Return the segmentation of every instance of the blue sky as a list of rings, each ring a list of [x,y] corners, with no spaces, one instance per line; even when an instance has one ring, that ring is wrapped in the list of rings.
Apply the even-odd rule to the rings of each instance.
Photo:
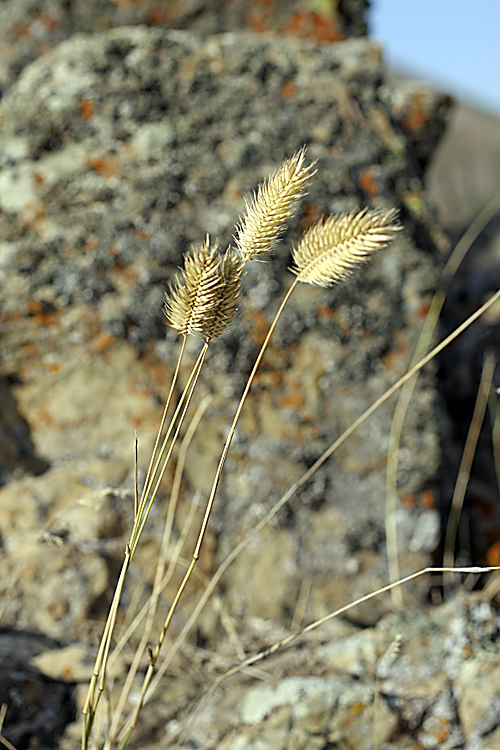
[[[385,60],[389,66],[432,82],[460,99],[500,115],[500,0],[400,0],[371,0],[371,7],[368,15],[370,36],[383,44]]]

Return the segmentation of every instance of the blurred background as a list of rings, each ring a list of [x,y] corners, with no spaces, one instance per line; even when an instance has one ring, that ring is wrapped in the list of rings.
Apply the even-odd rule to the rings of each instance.
[[[500,48],[498,37],[500,25],[500,3],[496,0],[485,0],[472,4],[464,0],[423,0],[404,2],[397,0],[371,0],[367,16],[369,35],[381,43],[386,64],[394,73],[427,81],[454,97],[457,103],[450,116],[448,128],[427,175],[429,197],[438,210],[440,222],[456,238],[484,205],[500,188]]]
[[[397,0],[372,0],[368,14],[370,35],[382,43],[387,64],[394,69],[411,76],[423,77],[469,105],[479,107],[493,114],[500,115],[500,48],[498,36],[500,25],[500,3],[496,0],[482,0],[473,4],[465,0],[424,0],[401,2]]]

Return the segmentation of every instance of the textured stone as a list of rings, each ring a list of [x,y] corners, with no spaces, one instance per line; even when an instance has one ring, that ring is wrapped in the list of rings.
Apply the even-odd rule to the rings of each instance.
[[[426,209],[419,168],[415,172],[406,153],[415,143],[407,138],[392,107],[378,47],[363,38],[331,45],[249,32],[200,37],[183,31],[128,27],[90,36],[75,36],[26,68],[3,100],[0,230],[5,249],[0,273],[3,339],[2,373],[17,384],[13,391],[36,453],[50,464],[48,472],[14,479],[2,491],[6,564],[1,568],[6,624],[49,633],[63,641],[97,640],[131,527],[134,433],[137,429],[141,481],[179,348],[173,332],[166,332],[162,311],[164,289],[190,243],[201,240],[207,231],[229,243],[247,193],[277,165],[307,143],[309,158],[318,160],[318,174],[282,245],[268,264],[250,264],[238,319],[223,340],[210,348],[199,394],[211,397],[202,425],[191,445],[173,531],[173,544],[184,535],[188,542],[171,571],[173,580],[161,598],[153,633],[158,632],[195,543],[203,509],[189,507],[196,489],[205,499],[235,405],[279,298],[289,282],[290,246],[301,227],[327,213],[361,206],[400,207],[407,232],[348,284],[327,290],[299,288],[280,324],[241,419],[198,568],[174,620],[173,635],[181,629],[218,564],[349,424],[406,370],[440,261],[433,237],[438,235]],[[228,665],[272,638],[270,633],[319,617],[386,582],[384,468],[393,407],[384,406],[335,455],[272,521],[222,578],[222,587],[198,623],[198,640]],[[429,546],[409,544],[423,509],[422,492],[433,479],[439,458],[432,371],[420,379],[401,443],[400,490],[405,503],[398,503],[401,567],[404,574],[427,563]],[[126,625],[149,596],[163,529],[168,487],[160,491],[126,585],[119,626]],[[326,734],[314,738],[330,703],[299,716],[291,703],[279,708],[287,722],[291,715],[297,732],[285,735],[288,748],[324,746],[344,735],[341,718],[328,717]],[[353,687],[351,674],[362,672],[359,653],[341,678],[349,689],[342,699],[343,711],[363,714],[363,722],[350,722],[351,741],[363,747],[370,737],[372,676],[359,689]],[[388,607],[375,599],[350,614],[364,626],[376,623]],[[279,726],[269,740],[258,731],[247,742],[284,742]],[[148,737],[163,731],[155,705]],[[222,747],[216,725],[204,745]],[[166,698],[170,720],[182,698]],[[129,660],[139,635],[130,635],[124,661]],[[194,360],[199,344],[191,342],[186,361]],[[381,728],[383,738],[392,733],[393,717]],[[425,584],[413,586],[417,607]],[[324,673],[293,676],[328,681]],[[190,365],[183,365],[180,379],[186,382]],[[443,118],[439,100],[435,99],[436,119]],[[236,741],[237,729],[224,742]]]

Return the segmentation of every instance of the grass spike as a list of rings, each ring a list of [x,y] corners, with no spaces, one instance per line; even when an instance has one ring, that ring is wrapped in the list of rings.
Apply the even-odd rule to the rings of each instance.
[[[297,276],[299,281],[326,287],[343,280],[349,276],[357,265],[368,260],[372,253],[386,246],[402,228],[397,219],[398,213],[396,209],[364,209],[329,217],[323,221],[315,224],[306,231],[293,251],[292,255],[295,266],[292,270]]]
[[[305,146],[287,161],[266,181],[258,187],[257,191],[246,204],[246,211],[238,225],[235,240],[236,247],[244,263],[251,259],[259,259],[269,251],[279,240],[284,230],[286,223],[293,213],[297,201],[304,196],[307,185],[315,173],[314,164],[304,165],[306,151]]]

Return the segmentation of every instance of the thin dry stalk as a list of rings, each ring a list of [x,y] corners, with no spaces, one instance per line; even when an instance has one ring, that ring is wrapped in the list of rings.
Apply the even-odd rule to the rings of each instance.
[[[2,734],[3,725],[7,711],[7,705],[3,703],[0,707],[0,743],[9,750],[17,750]]]
[[[359,605],[390,591],[396,587],[406,584],[424,575],[439,573],[464,574],[479,574],[500,570],[500,566],[492,566],[482,567],[473,566],[469,567],[452,568],[438,567],[427,567],[394,582],[380,588],[343,606],[302,628],[283,639],[274,643],[265,649],[234,666],[216,679],[201,701],[194,713],[185,725],[178,741],[177,748],[185,740],[188,731],[193,725],[210,699],[221,684],[229,678],[261,662],[291,646],[301,638],[307,635],[326,623],[350,611]]]
[[[163,583],[175,513],[180,490],[180,486],[188,450],[195,433],[212,397],[206,397],[199,406],[190,422],[180,446],[176,469],[165,522],[163,535],[158,558],[152,593],[145,608],[147,616],[139,645],[138,645],[114,712],[114,717],[110,727],[107,745],[111,747],[118,733],[118,726],[133,682],[150,637],[157,608],[159,597],[163,587]]]
[[[201,498],[197,492],[190,504],[187,516],[180,533],[179,538],[175,546],[166,572],[160,583],[160,593],[162,593],[168,584],[172,577],[175,567],[179,564],[181,552],[193,523],[195,512]],[[149,607],[149,602],[146,602],[142,608],[121,636],[109,661],[110,667],[131,638],[131,637],[148,613]]]
[[[494,353],[490,352],[485,355],[480,383],[478,389],[475,406],[464,448],[456,482],[446,531],[443,558],[443,566],[448,567],[453,565],[455,554],[455,545],[459,522],[471,469],[485,414],[492,383],[496,360]],[[453,584],[448,575],[444,580],[445,588],[449,590]]]
[[[454,276],[474,242],[492,219],[500,210],[500,192],[498,192],[487,203],[472,222],[457,243],[447,262],[443,271],[443,286],[434,293],[426,318],[410,363],[410,368],[422,358],[430,347],[447,293]],[[397,481],[400,445],[404,420],[418,379],[414,379],[405,385],[401,392],[395,409],[390,433],[386,477],[386,509],[385,518],[389,581],[397,581],[400,577],[396,520],[397,498]],[[402,608],[402,589],[398,588],[392,592],[393,605],[397,608]]]
[[[150,655],[150,662],[132,721],[121,747],[125,745],[136,724],[150,684],[156,670],[156,664],[166,635],[179,601],[187,585],[198,560],[215,499],[223,469],[240,416],[257,371],[282,313],[294,290],[299,282],[323,285],[329,285],[345,279],[362,262],[366,261],[371,253],[386,246],[401,227],[397,222],[397,210],[387,211],[371,210],[354,211],[344,216],[335,217],[332,221],[327,220],[312,227],[304,234],[293,254],[296,277],[284,298],[273,320],[250,373],[226,439],[207,504],[203,520],[190,565],[174,598],[155,649]]]
[[[412,378],[429,362],[448,346],[500,299],[500,289],[461,325],[447,337],[393,385],[353,422],[351,426],[342,433],[317,460],[289,489],[274,505],[255,527],[231,552],[219,566],[212,577],[209,584],[185,624],[158,670],[152,683],[149,695],[153,694],[196,621],[225,572],[250,543],[266,526],[296,493],[355,431],[384,403]]]
[[[234,312],[241,274],[241,261],[227,256],[221,257],[216,247],[211,247],[208,236],[199,248],[193,248],[186,258],[184,272],[172,287],[166,302],[166,313],[170,323],[184,338],[183,344],[158,433],[143,492],[139,501],[136,489],[134,523],[103,634],[83,711],[82,748],[87,748],[96,712],[105,683],[106,671],[118,609],[128,570],[162,480],[178,436],[203,365],[210,340],[221,333],[228,324]],[[184,350],[186,336],[195,332],[200,333],[205,342],[204,346],[187,382],[160,448],[161,437]],[[167,446],[175,424],[177,426],[167,451]]]
[[[500,490],[500,406],[498,397],[499,393],[498,389],[493,393],[491,394],[489,404],[490,422],[492,426],[491,433],[495,469],[497,482],[497,486]]]
[[[167,398],[165,404],[160,424],[156,437],[155,442],[151,456],[145,481],[141,497],[141,503],[143,503],[151,487],[151,483],[154,479],[158,467],[157,461],[159,446],[170,406],[178,379],[181,364],[186,347],[187,335],[183,335],[181,350],[178,357],[174,373]],[[136,517],[139,513],[139,502],[137,502],[136,513]]]

